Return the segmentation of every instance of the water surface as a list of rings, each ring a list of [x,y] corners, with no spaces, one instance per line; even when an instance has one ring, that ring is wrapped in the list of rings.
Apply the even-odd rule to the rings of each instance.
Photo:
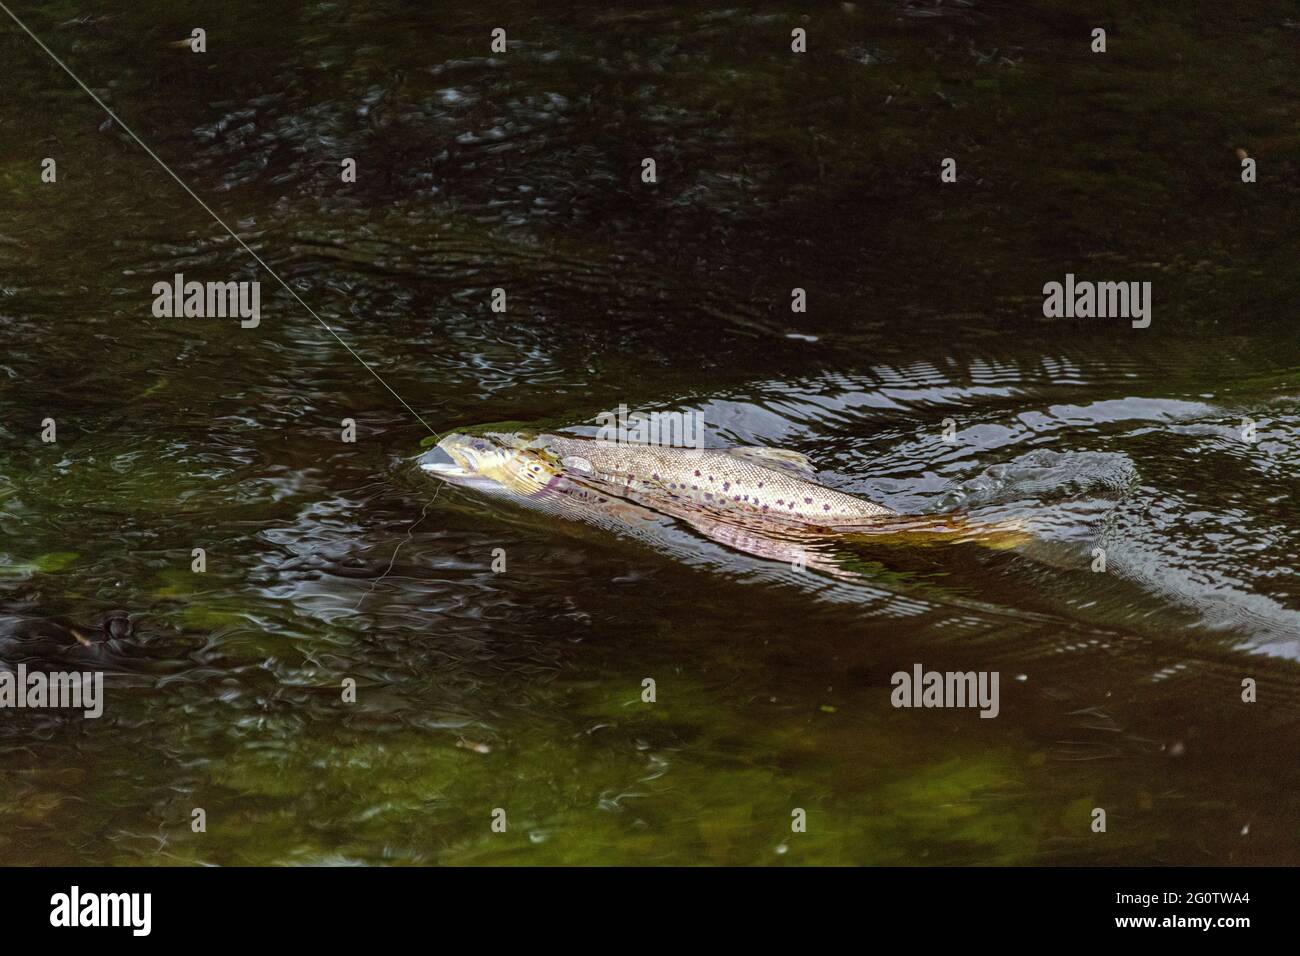
[[[109,699],[100,721],[55,712],[0,711],[0,863],[478,863],[1211,864],[1300,863],[1300,590],[1295,569],[1300,416],[1294,7],[1265,1],[1191,10],[1108,4],[1109,53],[1087,51],[1092,21],[1069,2],[788,4],[290,3],[221,5],[48,3],[15,11],[439,433],[472,426],[580,427],[617,405],[701,413],[712,444],[780,445],[809,455],[828,484],[907,512],[1033,515],[1040,539],[1026,550],[878,547],[858,551],[851,579],[796,571],[679,530],[658,548],[431,484],[410,461],[431,435],[14,26],[0,25],[7,91],[0,134],[0,658],[6,667],[104,669]],[[889,675],[917,664],[1001,672],[1001,714],[893,709]],[[150,287],[179,271],[194,279],[263,279],[262,325],[152,317]],[[1065,277],[1153,282],[1154,321],[1043,319],[1041,288]],[[132,638],[85,647],[74,639],[117,610],[133,617]],[[1259,159],[1259,182],[1242,184],[1236,148]],[[171,45],[204,26],[206,55]],[[808,29],[810,53],[789,53],[792,27]],[[938,183],[943,156],[958,158],[958,182]],[[339,183],[340,158],[357,159],[358,183]],[[39,182],[43,157],[58,158],[58,183]],[[640,182],[645,156],[657,158],[659,183]],[[808,313],[789,311],[793,287],[807,290]],[[508,30],[507,54],[487,47],[496,26]],[[790,833],[795,807],[808,811],[808,833]],[[39,441],[44,418],[57,420],[58,443]],[[488,829],[496,807],[507,809],[509,832]],[[509,292],[504,315],[487,305],[495,287]],[[357,421],[357,443],[340,441],[341,419]],[[190,572],[194,547],[207,550],[207,573]],[[1245,677],[1259,681],[1258,703],[1241,701]],[[208,832],[191,832],[193,808],[206,809]]]

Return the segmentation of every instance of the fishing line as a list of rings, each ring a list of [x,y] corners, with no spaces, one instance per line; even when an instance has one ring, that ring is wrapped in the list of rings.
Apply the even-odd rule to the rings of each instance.
[[[379,374],[376,370],[348,345],[340,335],[318,315],[286,281],[276,272],[219,216],[128,126],[29,28],[0,0],[0,8],[62,69],[160,166],[270,275],[336,340],[435,437],[441,437]]]
[[[357,611],[363,602],[391,572],[395,564],[398,554],[403,546],[412,539],[416,528],[426,518],[428,509],[437,498],[444,485],[438,485],[434,495],[424,505],[420,516],[408,529],[405,537],[396,547],[385,571],[371,583],[370,587],[360,596],[352,611]]]

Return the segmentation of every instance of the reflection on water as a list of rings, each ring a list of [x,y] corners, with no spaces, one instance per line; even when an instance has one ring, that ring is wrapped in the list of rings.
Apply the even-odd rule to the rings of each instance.
[[[1266,3],[1124,21],[1124,50],[1090,61],[1074,9],[1049,0],[1025,8],[884,1],[808,9],[590,4],[291,4],[272,21],[250,1],[206,9],[207,59],[168,46],[194,26],[186,5],[143,5],[88,21],[74,2],[47,3],[30,22],[435,429],[578,427],[620,404],[700,413],[711,444],[784,446],[809,455],[825,484],[910,514],[1032,519],[1036,540],[1014,551],[862,541],[804,572],[670,520],[651,541],[561,520],[430,481],[413,462],[427,433],[265,275],[261,326],[153,319],[148,288],[159,278],[258,279],[247,258],[15,30],[0,34],[10,84],[0,157],[0,657],[7,667],[104,670],[108,696],[103,720],[7,709],[0,718],[0,862],[1298,863],[1300,589],[1295,578],[1295,462],[1300,459],[1300,345],[1294,333],[1296,196],[1286,19]],[[1154,283],[1153,326],[1041,318],[1041,286],[1070,272]],[[1000,716],[891,708],[890,674],[915,665],[1002,673]],[[1261,155],[1262,181],[1243,190],[1232,148]],[[961,176],[946,192],[937,186],[937,157],[958,154]],[[796,16],[814,42],[803,61],[786,52]],[[59,156],[58,185],[33,175],[44,155]],[[505,25],[510,52],[490,56],[486,37]],[[358,183],[338,183],[339,158],[357,159]],[[809,810],[808,833],[790,833],[791,808]],[[494,807],[508,809],[510,832],[489,833]],[[659,184],[640,182],[643,157],[658,159]],[[130,616],[131,634],[103,628],[112,612]],[[1092,808],[1107,808],[1109,832],[1090,832]],[[807,290],[809,312],[790,312],[793,287]],[[190,831],[192,808],[208,811],[208,833]],[[58,443],[38,440],[44,418],[58,421]],[[1258,703],[1241,702],[1245,677],[1259,681]],[[496,287],[510,296],[505,314],[487,308]],[[358,442],[340,441],[342,419],[357,421]]]

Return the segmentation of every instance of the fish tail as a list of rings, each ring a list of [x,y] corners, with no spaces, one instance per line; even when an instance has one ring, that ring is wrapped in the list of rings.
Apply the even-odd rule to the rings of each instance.
[[[921,547],[948,544],[970,543],[996,550],[1011,550],[1026,544],[1035,539],[1028,522],[1012,519],[988,522],[974,521],[961,516],[907,516],[887,519],[869,524],[836,529],[849,538],[867,544]]]

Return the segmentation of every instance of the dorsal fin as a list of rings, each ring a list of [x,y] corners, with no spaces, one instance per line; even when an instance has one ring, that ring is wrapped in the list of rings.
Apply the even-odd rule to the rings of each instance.
[[[765,467],[790,473],[803,478],[812,478],[816,473],[809,459],[800,453],[785,449],[780,449],[757,446],[743,446],[728,449],[728,454],[738,458],[745,459]]]

